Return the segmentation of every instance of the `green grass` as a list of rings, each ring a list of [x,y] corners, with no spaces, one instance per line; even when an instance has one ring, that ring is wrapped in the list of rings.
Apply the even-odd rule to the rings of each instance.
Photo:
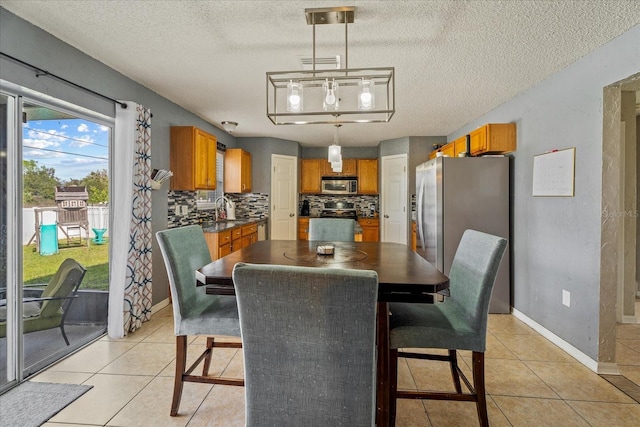
[[[23,247],[23,274],[24,284],[36,284],[47,283],[57,270],[60,264],[67,258],[73,258],[86,268],[87,270],[80,289],[92,289],[107,290],[109,275],[108,252],[108,239],[105,238],[105,244],[97,245],[92,242],[88,248],[84,240],[82,245],[78,244],[78,239],[72,239],[71,244],[67,245],[66,239],[59,241],[59,252],[53,255],[43,256],[38,253],[34,244]]]

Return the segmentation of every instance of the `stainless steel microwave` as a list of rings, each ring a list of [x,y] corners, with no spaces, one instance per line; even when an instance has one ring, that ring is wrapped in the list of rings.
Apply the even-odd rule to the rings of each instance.
[[[357,194],[357,177],[322,177],[322,183],[321,192],[324,194]]]

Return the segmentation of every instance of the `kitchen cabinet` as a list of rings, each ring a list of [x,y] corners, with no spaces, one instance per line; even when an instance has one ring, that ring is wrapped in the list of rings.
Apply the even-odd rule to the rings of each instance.
[[[306,193],[319,194],[321,191],[321,182],[322,174],[324,171],[324,163],[327,161],[323,159],[301,159],[301,166],[300,193]]]
[[[308,239],[309,217],[299,217],[298,220],[298,240],[308,240]]]
[[[207,244],[212,260],[215,260],[220,258],[231,253],[232,251],[232,235],[231,230],[224,230],[224,231],[213,233],[204,233]]]
[[[462,153],[467,153],[468,157],[470,155],[469,152],[468,146],[467,135],[465,135],[453,141],[454,149],[454,156],[458,157],[457,156]]]
[[[358,192],[360,194],[378,194],[378,159],[358,159],[357,162]]]
[[[225,153],[224,168],[224,193],[244,193],[251,192],[252,188],[252,169],[251,154],[244,150],[237,148],[227,149]]]
[[[170,168],[173,173],[170,182],[170,189],[191,191],[200,190],[216,190],[216,162],[217,140],[214,136],[192,126],[171,126],[170,131]]]
[[[239,226],[235,226],[219,231],[212,232],[205,229],[205,238],[212,260],[215,260],[257,242],[258,240],[258,223],[254,222]]]
[[[235,252],[243,247],[242,242],[242,232],[241,228],[237,228],[230,230],[231,232],[231,252]]]
[[[379,242],[379,218],[361,218],[357,220],[359,224],[362,229],[362,242]]]
[[[440,152],[444,155],[451,157],[453,157],[456,155],[455,150],[455,144],[452,142],[449,143],[444,145],[438,149],[431,152],[429,156],[429,159],[433,159],[433,158],[437,157],[437,153]]]
[[[335,172],[332,170],[331,163],[326,160],[323,161],[324,167],[323,176],[347,176],[352,177],[357,176],[357,163],[356,159],[342,159],[342,172]]]
[[[470,155],[475,156],[485,154],[503,154],[512,152],[516,150],[516,127],[515,123],[501,123],[499,124],[487,124],[469,133]]]
[[[257,224],[253,223],[253,224],[246,225],[241,228],[242,240],[242,247],[246,247],[258,241]]]
[[[414,252],[417,251],[417,225],[416,221],[412,221],[411,226],[411,248]]]

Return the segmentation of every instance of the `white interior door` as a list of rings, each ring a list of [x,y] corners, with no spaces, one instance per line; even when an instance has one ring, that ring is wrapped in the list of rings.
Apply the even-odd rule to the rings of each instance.
[[[271,162],[272,166],[271,181],[271,203],[270,239],[277,240],[295,240],[297,237],[297,213],[298,209],[297,202],[297,157],[273,154]]]
[[[400,243],[406,245],[408,236],[407,229],[407,154],[400,155],[386,156],[382,157],[382,164],[381,169],[382,177],[381,206],[381,241],[386,242]]]

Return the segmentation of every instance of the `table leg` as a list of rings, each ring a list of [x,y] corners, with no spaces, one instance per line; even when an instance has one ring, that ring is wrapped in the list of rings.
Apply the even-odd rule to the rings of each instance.
[[[388,302],[378,302],[377,323],[377,418],[377,427],[387,427],[389,423],[389,333],[388,306]]]

